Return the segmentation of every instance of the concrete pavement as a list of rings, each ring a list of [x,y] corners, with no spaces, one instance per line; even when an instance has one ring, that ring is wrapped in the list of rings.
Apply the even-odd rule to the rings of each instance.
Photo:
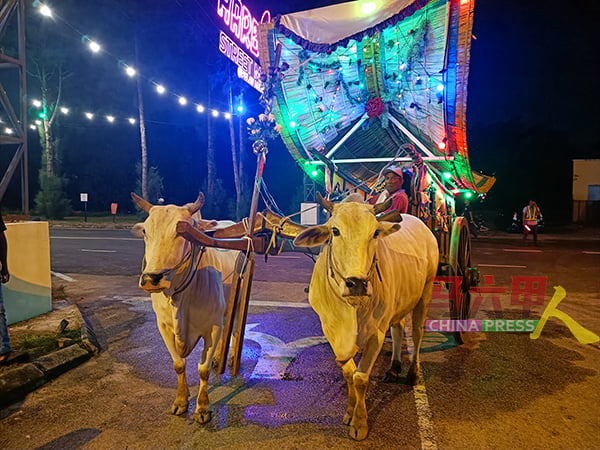
[[[24,398],[27,394],[87,360],[100,350],[93,335],[93,331],[87,326],[77,306],[67,300],[53,301],[53,311],[38,317],[9,326],[12,341],[18,342],[21,337],[28,335],[56,335],[61,324],[64,320],[68,321],[68,329],[81,329],[82,340],[80,345],[75,344],[41,355],[32,357],[31,361],[13,364],[9,366],[0,366],[0,409]],[[540,241],[600,241],[600,229],[586,229],[567,233],[545,233],[540,235]],[[521,234],[510,234],[502,232],[489,232],[479,236],[477,240],[496,239],[504,239],[517,240],[521,239]],[[34,348],[28,351],[33,355],[40,353]]]

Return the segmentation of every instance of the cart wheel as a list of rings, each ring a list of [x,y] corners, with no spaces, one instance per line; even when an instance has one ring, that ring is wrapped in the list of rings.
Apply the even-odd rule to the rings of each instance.
[[[461,286],[457,288],[455,283],[452,284],[450,295],[450,314],[452,319],[467,320],[469,316],[471,301],[470,288],[477,285],[478,281],[477,270],[471,267],[471,256],[470,235],[467,220],[463,217],[459,217],[455,219],[452,230],[449,253],[449,261],[451,269],[451,276],[461,278]],[[456,332],[455,337],[459,344],[464,343],[460,332]]]

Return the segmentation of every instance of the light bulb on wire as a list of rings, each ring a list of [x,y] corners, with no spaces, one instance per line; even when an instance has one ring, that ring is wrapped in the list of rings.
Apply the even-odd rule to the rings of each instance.
[[[46,17],[52,17],[52,12],[50,8],[46,5],[41,5],[39,10],[42,15]]]

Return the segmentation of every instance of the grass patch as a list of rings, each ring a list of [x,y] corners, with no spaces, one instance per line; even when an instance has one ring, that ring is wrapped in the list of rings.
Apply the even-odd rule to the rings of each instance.
[[[27,334],[13,338],[14,342],[13,347],[19,350],[29,352],[31,360],[52,352],[59,349],[58,340],[62,338],[72,339],[77,344],[82,343],[81,332],[78,328],[77,330],[66,330],[62,333],[42,334]]]

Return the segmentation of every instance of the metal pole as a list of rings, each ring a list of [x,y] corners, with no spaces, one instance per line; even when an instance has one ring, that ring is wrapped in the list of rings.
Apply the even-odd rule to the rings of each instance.
[[[247,234],[251,237],[253,235],[254,227],[258,205],[258,198],[260,191],[260,186],[262,182],[262,176],[266,160],[266,156],[267,150],[266,144],[263,143],[262,145],[253,145],[253,148],[260,147],[258,151],[257,158],[257,164],[252,200],[249,214],[248,225],[249,229]]]

